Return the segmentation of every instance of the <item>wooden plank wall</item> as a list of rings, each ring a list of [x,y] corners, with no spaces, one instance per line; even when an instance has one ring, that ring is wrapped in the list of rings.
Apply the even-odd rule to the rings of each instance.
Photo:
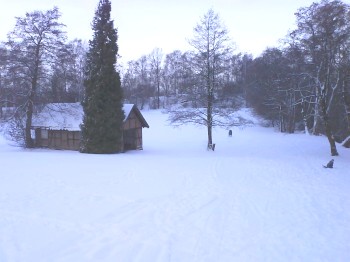
[[[58,130],[57,130],[49,130],[49,140],[48,147],[51,148],[59,149],[72,150],[79,150],[80,144],[81,132],[79,131]]]
[[[36,130],[36,134],[37,140],[36,138],[37,146],[40,147],[45,147],[54,149],[73,150],[79,150],[80,146],[81,131],[55,130],[44,130],[49,133],[47,138],[42,137],[39,133],[42,130],[38,129],[40,130]]]

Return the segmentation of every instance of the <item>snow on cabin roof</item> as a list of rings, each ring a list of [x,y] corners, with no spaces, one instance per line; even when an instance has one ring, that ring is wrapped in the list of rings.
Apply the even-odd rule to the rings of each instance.
[[[125,115],[124,121],[127,119],[134,106],[134,104],[125,104],[124,103],[123,108]]]
[[[80,131],[80,125],[82,121],[84,113],[83,114],[83,109],[80,103],[52,103],[46,105],[40,112],[34,115],[33,120],[32,127],[43,127],[53,129],[65,129],[71,131]],[[128,118],[135,104],[124,104],[123,108],[125,115],[124,121]],[[146,124],[147,128],[148,126],[147,122]]]

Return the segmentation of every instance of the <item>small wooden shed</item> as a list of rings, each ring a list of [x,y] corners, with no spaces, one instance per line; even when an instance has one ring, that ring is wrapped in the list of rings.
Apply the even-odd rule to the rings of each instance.
[[[69,150],[79,150],[81,138],[80,123],[82,122],[83,110],[80,104],[75,103],[73,104],[51,104],[39,114],[35,118],[33,128],[34,138],[36,147]],[[149,128],[149,126],[138,108],[133,104],[124,104],[123,109],[125,114],[125,118],[123,124],[123,151],[132,150],[139,150],[143,149],[143,145],[142,128],[146,127]]]

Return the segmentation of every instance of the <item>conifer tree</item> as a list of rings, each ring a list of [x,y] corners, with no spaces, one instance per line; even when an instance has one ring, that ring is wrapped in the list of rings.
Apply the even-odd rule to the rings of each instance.
[[[87,56],[84,85],[85,87],[85,96],[82,103],[84,111],[83,122],[81,126],[82,134],[81,152],[88,153],[115,153],[122,151],[122,126],[124,117],[124,113],[122,107],[122,99],[123,97],[119,73],[116,70],[116,66],[118,50],[117,39],[118,38],[117,31],[114,27],[113,20],[110,19],[111,3],[109,0],[100,0],[93,20],[92,27],[94,32],[93,39],[89,41],[89,50]]]

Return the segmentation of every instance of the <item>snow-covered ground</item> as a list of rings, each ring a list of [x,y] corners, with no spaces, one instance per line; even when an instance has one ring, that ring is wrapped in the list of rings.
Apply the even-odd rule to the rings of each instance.
[[[301,134],[291,135],[276,133],[272,129],[255,126],[242,129],[234,128],[232,137],[228,137],[226,130],[217,129],[214,133],[216,152],[206,150],[206,132],[204,128],[186,126],[176,129],[166,125],[167,116],[158,111],[143,111],[145,118],[150,125],[150,129],[144,129],[144,150],[112,155],[91,155],[70,151],[59,151],[39,149],[29,150],[9,146],[4,139],[0,137],[0,262],[38,262],[125,261],[199,261],[350,261],[350,150],[338,146],[340,156],[335,158],[334,170],[321,167],[331,159],[326,138],[309,136]]]

